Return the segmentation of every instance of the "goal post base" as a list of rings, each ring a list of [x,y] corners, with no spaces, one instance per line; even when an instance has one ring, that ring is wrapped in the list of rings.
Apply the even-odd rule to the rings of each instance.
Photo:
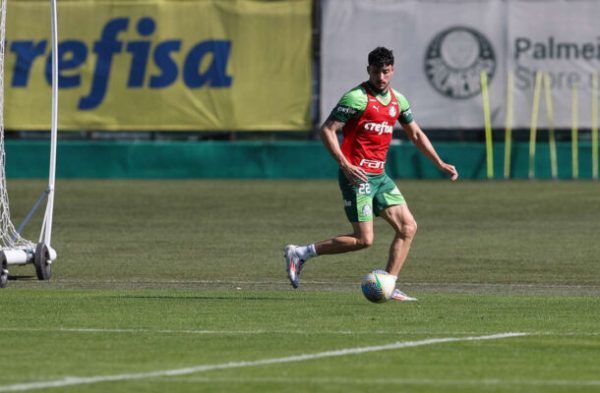
[[[6,262],[6,265],[23,265],[34,262],[35,250],[33,249],[3,249],[0,253],[0,259]]]
[[[32,263],[35,267],[37,276],[39,280],[49,280],[51,277],[51,266],[53,262],[57,257],[56,251],[51,247],[43,243],[39,243],[33,248],[11,249],[4,249],[0,250],[0,288],[4,288],[7,284],[8,280],[8,266],[13,265],[24,265]]]
[[[23,265],[35,262],[35,258],[36,250],[44,243],[39,243],[35,248],[13,249],[4,249],[0,251],[0,260],[5,260],[7,265]],[[47,263],[51,263],[57,258],[57,254],[55,250],[50,246],[44,245],[47,253]]]

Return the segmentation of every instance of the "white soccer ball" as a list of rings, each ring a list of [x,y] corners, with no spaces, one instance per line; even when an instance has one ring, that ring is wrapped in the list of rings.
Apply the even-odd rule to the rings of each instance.
[[[363,279],[361,284],[361,288],[364,295],[369,301],[376,303],[382,303],[387,301],[391,297],[396,285],[396,278],[383,270],[374,270],[366,275]]]

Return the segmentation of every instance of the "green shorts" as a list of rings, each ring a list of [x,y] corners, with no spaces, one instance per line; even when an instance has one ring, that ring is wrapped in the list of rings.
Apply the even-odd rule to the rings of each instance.
[[[355,185],[350,183],[340,169],[338,176],[339,185],[343,196],[345,213],[350,222],[363,222],[373,220],[373,215],[379,216],[380,212],[393,205],[398,205],[406,203],[403,196],[394,182],[386,173],[375,175],[367,174],[368,178],[368,182]]]

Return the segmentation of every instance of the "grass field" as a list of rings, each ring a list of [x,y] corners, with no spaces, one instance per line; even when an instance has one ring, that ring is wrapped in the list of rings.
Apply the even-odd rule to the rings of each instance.
[[[364,300],[357,285],[367,271],[384,265],[392,232],[382,220],[377,220],[375,246],[357,253],[322,257],[307,262],[298,291],[290,288],[285,275],[282,248],[288,242],[307,243],[349,230],[334,181],[58,181],[52,243],[58,253],[51,282],[37,282],[33,266],[11,267],[9,286],[1,291],[0,342],[1,346],[0,391],[123,392],[362,392],[378,390],[420,392],[600,392],[600,185],[593,182],[453,182],[399,181],[420,228],[400,281],[402,289],[419,299],[418,303],[373,305]],[[8,182],[13,220],[19,222],[45,186],[41,181],[12,180]],[[37,240],[40,225],[39,218],[26,229],[26,237]]]

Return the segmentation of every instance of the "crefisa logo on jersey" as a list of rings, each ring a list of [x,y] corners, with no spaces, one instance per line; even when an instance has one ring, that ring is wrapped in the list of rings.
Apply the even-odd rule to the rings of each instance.
[[[454,26],[442,31],[435,36],[427,47],[424,63],[425,73],[429,81],[435,90],[447,97],[459,99],[466,99],[479,94],[481,90],[480,75],[481,71],[486,71],[489,82],[493,78],[496,68],[496,60],[493,48],[488,39],[481,33],[469,27],[461,26]]]

